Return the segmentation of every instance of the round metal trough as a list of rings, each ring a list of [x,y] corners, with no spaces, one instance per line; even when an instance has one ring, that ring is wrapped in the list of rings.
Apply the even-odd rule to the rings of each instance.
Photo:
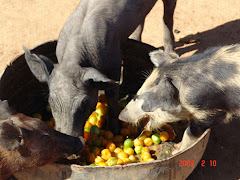
[[[202,136],[198,138],[198,140],[188,148],[168,158],[160,160],[156,160],[151,162],[137,163],[125,165],[118,165],[110,167],[100,167],[82,166],[74,164],[68,164],[70,165],[55,163],[49,164],[42,167],[31,169],[25,169],[14,174],[15,177],[19,180],[56,180],[69,179],[73,180],[88,179],[93,180],[97,179],[101,180],[105,179],[120,180],[136,179],[137,180],[177,180],[186,179],[191,173],[197,165],[203,154],[207,145],[210,133],[210,130],[206,130]],[[28,67],[24,58],[24,55],[22,55],[12,62],[6,69],[1,78],[0,85],[0,99],[3,100],[7,99],[10,105],[16,108],[17,111],[28,115],[30,115],[35,112],[40,112],[45,106],[47,102],[48,89],[46,84],[42,84],[33,76]],[[151,70],[152,65],[149,59],[148,53],[156,48],[146,44],[131,40],[129,40],[122,46],[123,54],[123,82],[121,86],[121,96],[125,96],[127,94],[134,94],[140,88],[144,78],[142,72]],[[57,63],[55,52],[57,41],[50,41],[40,45],[32,50],[35,53],[45,55]],[[189,164],[189,160],[194,163]],[[181,161],[186,163],[180,163]]]

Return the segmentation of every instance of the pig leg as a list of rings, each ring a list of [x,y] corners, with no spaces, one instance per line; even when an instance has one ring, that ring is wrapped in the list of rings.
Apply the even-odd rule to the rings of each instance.
[[[131,37],[133,39],[139,41],[141,41],[142,31],[143,33],[144,24],[145,20],[143,20],[132,34]]]
[[[170,53],[170,52],[174,52],[174,41],[175,43],[173,32],[173,16],[177,0],[163,0],[164,8],[163,23],[164,37],[163,42],[164,40],[164,48],[165,52]]]
[[[109,108],[108,109],[109,114],[108,129],[110,129],[114,134],[118,134],[120,130],[120,123],[118,118],[120,111],[119,104],[118,106],[119,94],[119,86],[117,86],[111,89],[105,90],[105,92],[107,103]],[[113,71],[112,76],[108,76],[112,79],[116,81],[119,81],[120,79],[121,71],[119,70],[115,70],[117,71]]]
[[[185,130],[182,140],[177,146],[175,151],[173,151],[173,154],[177,153],[180,149],[180,151],[183,150],[188,147],[193,143],[204,133],[206,129],[210,128],[216,124],[223,121],[226,117],[227,119],[227,113],[223,112],[218,112],[220,113],[215,113],[215,115],[213,116],[209,115],[208,118],[204,119],[205,120],[192,121],[189,127]]]

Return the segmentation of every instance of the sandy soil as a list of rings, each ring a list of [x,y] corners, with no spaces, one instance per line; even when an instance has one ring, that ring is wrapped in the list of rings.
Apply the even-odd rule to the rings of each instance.
[[[7,0],[0,0],[0,73],[2,73],[8,63],[23,53],[22,45],[32,48],[48,40],[57,39],[60,31],[67,18],[77,5],[80,0],[71,0],[67,1],[61,0],[24,0]],[[209,47],[219,45],[238,43],[240,40],[240,21],[239,2],[235,0],[182,0],[178,0],[174,18],[174,28],[180,32],[175,33],[177,52],[183,56],[187,56],[197,52],[201,52]],[[211,160],[217,160],[217,167],[210,167],[209,164],[204,167],[198,166],[188,179],[240,179],[240,141],[238,137],[240,134],[238,131],[240,122],[235,119],[230,125],[221,125],[213,129],[208,146],[203,158],[207,163]],[[162,47],[162,2],[159,0],[158,2],[147,17],[143,37],[143,42],[150,44],[157,47]],[[181,38],[185,38],[185,42],[179,41]],[[190,41],[193,43],[185,43]]]

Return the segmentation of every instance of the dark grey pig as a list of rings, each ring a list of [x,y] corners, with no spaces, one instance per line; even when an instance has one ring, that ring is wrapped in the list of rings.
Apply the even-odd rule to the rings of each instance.
[[[127,39],[130,35],[144,19],[156,2],[156,0],[140,0],[136,1],[130,0],[82,0],[65,24],[59,36],[56,53],[59,64],[54,65],[48,58],[40,55],[32,54],[28,49],[24,48],[26,60],[33,74],[42,82],[47,82],[50,90],[49,99],[56,125],[56,129],[69,135],[78,136],[83,135],[83,128],[87,119],[96,106],[98,93],[99,88],[105,90],[106,97],[110,112],[110,120],[109,125],[111,130],[115,132],[119,131],[119,123],[118,118],[119,112],[118,101],[119,87],[118,83],[120,79],[122,59],[121,46]],[[169,3],[174,2],[170,0]],[[168,42],[172,42],[170,39]]]
[[[73,154],[77,154],[81,152],[84,146],[84,140],[74,137],[60,133],[50,127],[40,120],[38,119],[29,117],[19,113],[14,115],[9,116],[8,119],[0,121],[0,179],[3,180],[8,178],[14,173],[18,171],[26,168],[30,168],[42,166],[55,161],[59,159]],[[7,105],[6,101],[2,102],[4,103],[0,102],[0,110],[6,109]]]
[[[168,53],[170,53],[174,52],[174,44],[175,44],[173,32],[173,16],[176,5],[177,0],[161,0],[163,1],[164,9],[163,19],[163,23],[164,39],[163,38],[164,44],[164,51]],[[142,33],[144,28],[145,20],[141,22],[141,23],[133,33],[132,32],[131,38],[136,40],[141,41]]]
[[[150,118],[145,127],[152,130],[159,128],[166,123],[173,122],[186,119],[190,121],[190,126],[185,130],[180,150],[182,150],[190,145],[207,129],[221,122],[228,122],[232,116],[240,116],[240,44],[230,46],[216,47],[209,49],[202,53],[185,58],[180,58],[175,54],[167,54],[160,50],[154,51],[150,53],[151,59],[156,67],[151,74],[146,80],[135,96],[121,113],[119,119],[135,124],[139,123],[143,117]]]

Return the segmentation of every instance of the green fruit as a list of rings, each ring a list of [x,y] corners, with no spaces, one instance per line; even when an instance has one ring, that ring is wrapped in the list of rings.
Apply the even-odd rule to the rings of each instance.
[[[97,165],[93,163],[88,166],[95,166]]]
[[[118,160],[117,159],[116,157],[110,157],[106,162],[108,166],[112,166],[116,165]]]
[[[151,137],[152,140],[154,144],[160,144],[161,140],[159,136],[159,134],[153,134]]]
[[[100,129],[97,127],[99,126],[93,125],[90,130],[90,133],[93,134],[99,135],[100,133]]]
[[[133,147],[133,140],[129,138],[125,140],[124,143],[124,147]]]
[[[137,146],[136,146],[134,150],[135,150],[136,154],[141,154],[141,149],[142,151],[143,146],[139,145]]]

